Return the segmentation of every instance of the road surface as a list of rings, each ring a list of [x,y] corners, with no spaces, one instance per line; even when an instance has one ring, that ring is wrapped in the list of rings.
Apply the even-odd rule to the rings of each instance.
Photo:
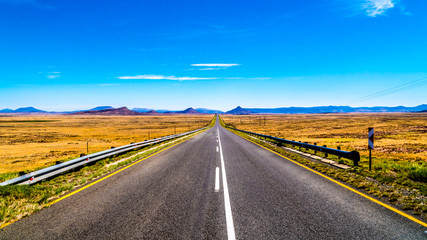
[[[426,228],[306,169],[252,143],[228,131],[218,125],[180,144],[153,156],[129,168],[54,204],[48,208],[8,226],[0,231],[0,239],[201,239],[427,239]]]

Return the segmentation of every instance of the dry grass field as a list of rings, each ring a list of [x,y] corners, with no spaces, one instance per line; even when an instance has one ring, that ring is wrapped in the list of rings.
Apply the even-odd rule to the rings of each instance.
[[[332,148],[336,148],[340,146],[342,150],[350,151],[354,150],[359,151],[365,161],[369,153],[367,147],[368,142],[367,137],[369,127],[375,127],[375,149],[372,155],[381,162],[386,160],[390,161],[401,161],[427,163],[427,113],[412,113],[398,114],[395,113],[391,114],[324,114],[302,115],[277,115],[255,116],[241,116],[223,115],[225,123],[233,125],[239,129],[275,136],[277,137],[320,145],[326,145]]]
[[[0,117],[0,173],[7,173],[32,170],[52,165],[57,161],[61,161],[78,157],[82,153],[87,154],[87,143],[91,153],[131,143],[173,134],[184,132],[202,127],[212,121],[213,115],[170,115],[166,116],[30,116]]]

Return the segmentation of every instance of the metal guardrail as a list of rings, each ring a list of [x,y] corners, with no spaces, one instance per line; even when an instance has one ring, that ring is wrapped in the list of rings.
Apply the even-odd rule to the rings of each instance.
[[[358,164],[360,160],[360,156],[359,152],[355,151],[347,152],[349,151],[344,151],[336,149],[324,147],[316,145],[312,145],[307,143],[298,142],[284,139],[275,137],[273,136],[265,135],[247,131],[238,129],[231,127],[226,127],[228,128],[248,134],[260,137],[271,139],[281,143],[287,144],[317,151],[325,153],[352,160],[354,166],[358,166]]]
[[[131,144],[95,153],[91,154],[71,160],[52,166],[39,170],[0,183],[0,186],[4,186],[13,184],[26,185],[33,184],[54,176],[59,175],[70,170],[77,168],[86,164],[90,163],[118,154],[130,151],[139,148],[151,145],[169,140],[187,135],[209,128],[205,127],[199,129],[179,134],[166,136],[159,138]]]

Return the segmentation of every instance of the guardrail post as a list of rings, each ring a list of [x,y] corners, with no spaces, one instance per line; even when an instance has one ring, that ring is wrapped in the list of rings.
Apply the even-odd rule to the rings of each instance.
[[[328,157],[328,153],[325,152],[325,156],[323,157],[327,158]],[[323,145],[323,147],[328,147],[325,145]]]
[[[341,150],[341,147],[339,146],[336,147],[338,148],[336,149]],[[338,161],[340,161],[341,157],[339,155],[338,157]]]
[[[359,152],[355,151],[351,151],[353,152],[350,152],[350,159],[353,160],[353,166],[358,166],[358,162],[360,161],[360,156]]]
[[[316,155],[317,154],[317,150],[314,150],[314,154]],[[317,143],[316,142],[313,144],[317,146]]]

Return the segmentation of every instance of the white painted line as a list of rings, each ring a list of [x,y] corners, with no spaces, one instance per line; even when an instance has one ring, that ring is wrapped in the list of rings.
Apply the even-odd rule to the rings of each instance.
[[[228,240],[236,240],[235,233],[233,220],[230,201],[228,187],[227,183],[225,166],[224,161],[222,149],[221,142],[219,135],[219,131],[218,129],[219,148],[220,152],[221,164],[222,172],[222,176],[224,196],[224,200],[226,219],[226,220]]]
[[[218,145],[216,148],[216,152],[220,151],[219,150]]]
[[[216,171],[215,184],[215,192],[219,192],[219,167],[216,167]]]

